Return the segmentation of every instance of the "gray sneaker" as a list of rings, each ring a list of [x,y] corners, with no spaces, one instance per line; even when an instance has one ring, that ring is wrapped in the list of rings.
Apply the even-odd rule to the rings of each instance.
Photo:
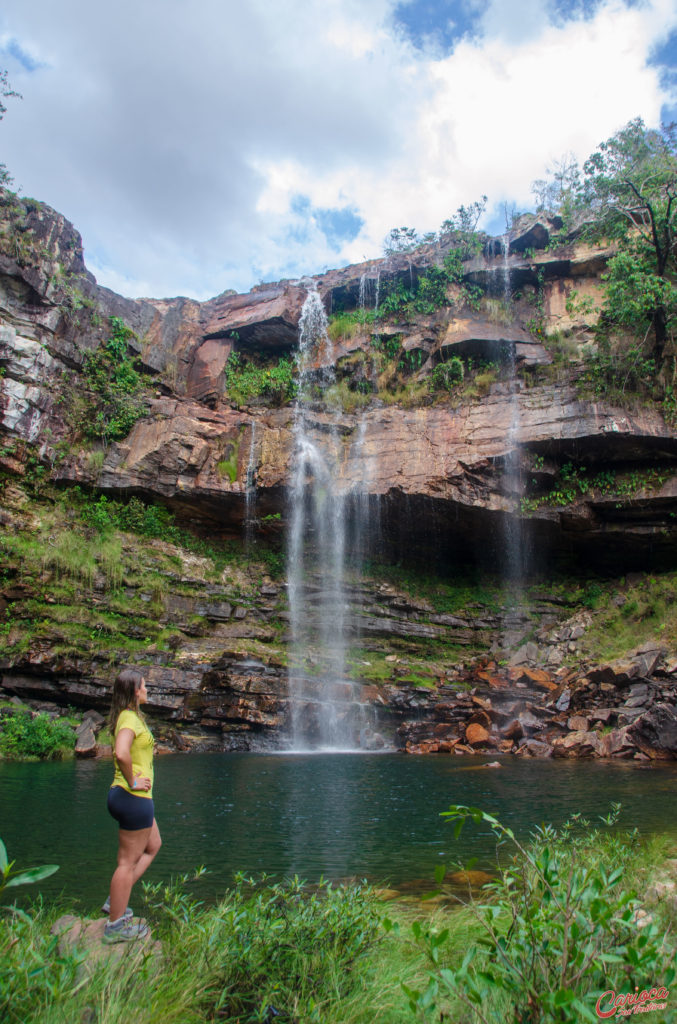
[[[148,925],[140,921],[135,923],[129,919],[122,918],[113,923],[109,922],[105,924],[102,939],[103,943],[108,944],[133,941],[143,938],[149,934],[149,930]]]
[[[110,914],[110,897],[108,897],[102,907],[101,910],[103,914],[108,915]],[[133,911],[131,907],[127,906],[127,907],[123,914],[123,919],[130,919],[134,916]]]

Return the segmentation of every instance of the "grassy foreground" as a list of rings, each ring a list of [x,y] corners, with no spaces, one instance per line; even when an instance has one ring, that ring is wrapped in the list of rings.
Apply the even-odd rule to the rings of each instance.
[[[525,848],[494,818],[474,809],[454,808],[448,814],[457,825],[471,818],[494,829],[499,839],[515,849],[501,848],[496,881],[480,891],[439,890],[437,900],[423,905],[379,901],[377,892],[364,885],[306,887],[297,878],[283,883],[239,877],[220,903],[208,907],[195,898],[200,883],[185,876],[171,883],[143,886],[145,913],[162,945],[162,953],[93,963],[83,950],[60,951],[49,927],[66,908],[47,908],[39,898],[29,913],[9,906],[0,913],[0,1019],[7,1024],[95,1024],[197,1024],[201,1022],[307,1024],[396,1024],[419,1020],[466,1024],[497,1021],[564,1022],[599,1019],[596,1002],[606,992],[605,1009],[630,993],[637,1000],[644,989],[645,1010],[657,1024],[677,1019],[677,993],[669,1000],[675,954],[673,889],[656,883],[671,866],[669,843],[658,839],[640,847],[634,835],[620,835],[575,822],[557,830],[545,826]],[[662,1003],[648,992],[662,988],[669,992]],[[649,897],[645,909],[634,893]]]

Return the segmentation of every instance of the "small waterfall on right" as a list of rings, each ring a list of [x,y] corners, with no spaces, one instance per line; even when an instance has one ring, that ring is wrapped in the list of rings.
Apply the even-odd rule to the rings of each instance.
[[[504,632],[509,635],[522,617],[520,612],[523,602],[523,587],[525,568],[525,557],[521,513],[521,501],[523,493],[521,446],[520,399],[520,381],[516,374],[515,342],[508,339],[506,353],[508,374],[509,408],[506,435],[506,449],[503,468],[502,490],[509,506],[504,513],[502,564],[502,573],[509,591],[509,611],[504,624]],[[512,302],[509,256],[510,252],[510,236],[508,231],[502,238],[502,302],[506,311],[511,310]]]
[[[245,508],[245,550],[250,553],[255,541],[256,509],[256,420],[252,418],[251,425],[250,446],[246,477]]]

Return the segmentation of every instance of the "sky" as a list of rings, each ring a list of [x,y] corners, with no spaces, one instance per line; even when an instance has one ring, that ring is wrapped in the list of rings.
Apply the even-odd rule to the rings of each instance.
[[[483,227],[495,234],[505,229],[505,204],[520,211],[534,207],[531,184],[567,153],[582,161],[603,141],[636,116],[652,127],[677,118],[677,0],[118,0],[115,4],[76,0],[3,0],[0,16],[0,67],[23,98],[6,100],[7,111],[0,125],[0,154],[22,195],[38,198],[64,214],[82,234],[87,264],[100,283],[128,296],[208,298],[229,289],[245,291],[259,282],[299,277],[382,255],[386,233],[401,225],[432,232],[461,205],[489,196]]]

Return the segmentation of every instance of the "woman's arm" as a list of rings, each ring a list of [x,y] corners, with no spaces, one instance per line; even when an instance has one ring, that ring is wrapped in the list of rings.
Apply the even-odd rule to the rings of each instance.
[[[130,789],[147,791],[151,789],[151,779],[141,776],[140,771],[134,775],[131,754],[131,746],[135,736],[134,731],[129,728],[123,728],[118,732],[115,742],[115,756],[125,779]]]

